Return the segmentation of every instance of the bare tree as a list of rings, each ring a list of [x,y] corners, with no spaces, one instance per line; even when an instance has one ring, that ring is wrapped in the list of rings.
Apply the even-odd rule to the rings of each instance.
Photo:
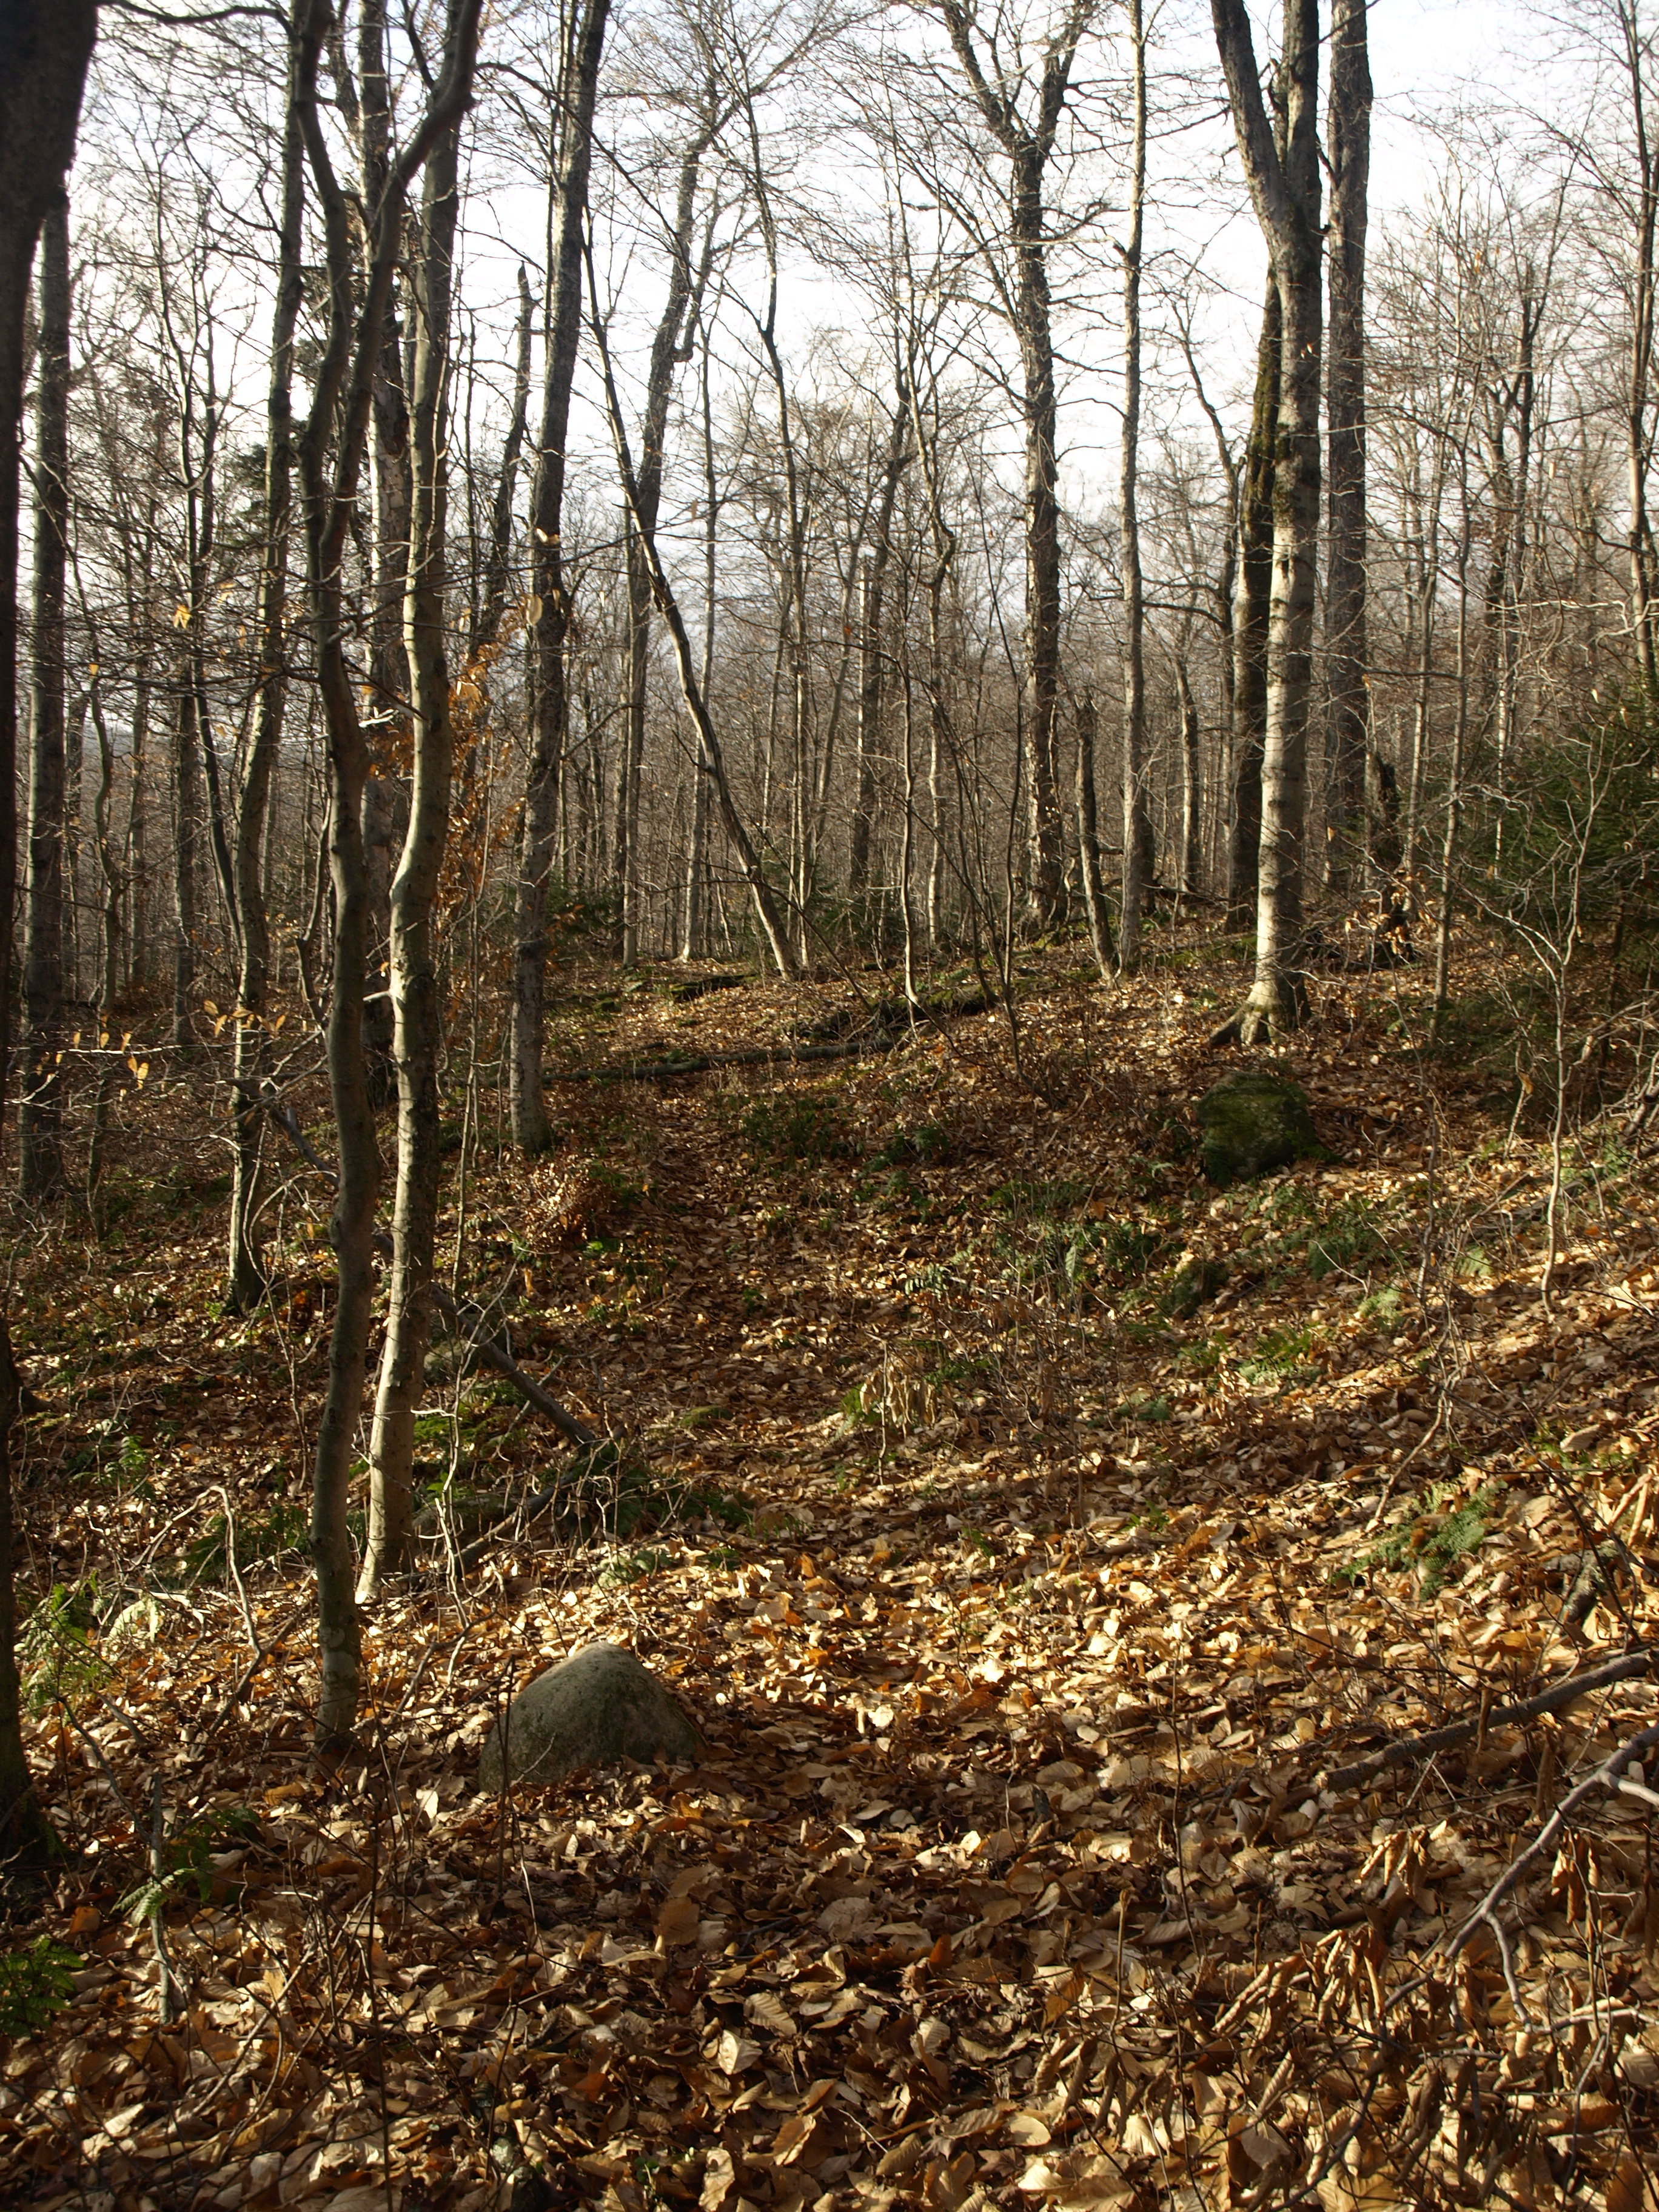
[[[1062,890],[1062,843],[1055,770],[1055,732],[1061,622],[1055,374],[1044,184],[1068,97],[1079,46],[1095,14],[1095,0],[1072,0],[1042,46],[1034,84],[1018,36],[1003,44],[1001,21],[982,27],[975,0],[938,0],[951,43],[984,124],[1008,163],[1008,237],[1017,271],[1011,305],[1023,371],[1025,449],[1026,622],[1023,719],[1029,796],[1030,919],[1045,927],[1057,913]]]
[[[552,1140],[542,1079],[549,888],[555,853],[554,832],[568,723],[567,652],[571,624],[562,539],[569,407],[581,324],[582,240],[592,159],[593,111],[610,0],[579,0],[563,28],[550,141],[549,311],[541,422],[531,506],[532,679],[530,737],[514,909],[516,939],[509,1069],[510,1112],[514,1144],[526,1155],[544,1152]]]
[[[0,974],[9,974],[16,870],[15,749],[17,664],[16,587],[26,319],[31,268],[40,227],[54,204],[63,200],[96,26],[95,0],[0,0]],[[30,1838],[37,1824],[30,1808],[32,1787],[22,1743],[16,1662],[11,1455],[21,1394],[5,1320],[0,1316],[0,1821],[14,1845]],[[3,1072],[9,1063],[9,991],[0,994],[0,1108],[3,1107]]]
[[[69,204],[61,198],[48,210],[41,230],[35,447],[32,460],[35,494],[24,987],[27,1031],[24,1087],[20,1100],[21,1193],[31,1203],[61,1195],[64,1187],[62,1054],[64,990],[64,963],[65,807],[66,579],[70,508],[69,428],[70,285]]]
[[[299,447],[310,613],[331,777],[329,842],[335,917],[327,1056],[340,1168],[331,1228],[338,1273],[326,1396],[316,1448],[310,1540],[317,1572],[321,1676],[316,1723],[323,1742],[349,1735],[356,1717],[362,1629],[354,1598],[352,1548],[346,1516],[349,1476],[363,1390],[374,1284],[374,1212],[381,1173],[362,1042],[371,908],[362,808],[370,760],[357,706],[358,683],[348,658],[343,568],[369,432],[374,384],[410,187],[433,149],[470,102],[482,0],[451,0],[442,59],[417,128],[388,165],[380,196],[364,212],[367,282],[359,289],[348,198],[333,166],[318,94],[319,58],[329,21],[325,0],[301,0],[298,82],[302,131],[324,225],[328,295],[326,336]]]
[[[1328,694],[1326,744],[1330,796],[1328,821],[1328,879],[1334,885],[1346,885],[1363,842],[1364,769],[1369,733],[1366,603],[1365,364],[1364,287],[1372,89],[1368,59],[1367,0],[1333,0],[1327,146],[1331,178],[1328,253],[1328,354],[1327,376],[1328,562],[1326,602]]]
[[[1316,131],[1319,41],[1317,0],[1288,0],[1284,14],[1284,130],[1282,155],[1267,118],[1244,0],[1212,0],[1212,11],[1238,143],[1253,203],[1271,254],[1281,315],[1279,454],[1274,477],[1273,590],[1269,621],[1267,716],[1262,768],[1263,818],[1259,872],[1255,978],[1245,1005],[1224,1028],[1249,1044],[1297,1023],[1304,994],[1297,968],[1306,811],[1306,763],[1320,499],[1319,413],[1322,340],[1321,185]]]

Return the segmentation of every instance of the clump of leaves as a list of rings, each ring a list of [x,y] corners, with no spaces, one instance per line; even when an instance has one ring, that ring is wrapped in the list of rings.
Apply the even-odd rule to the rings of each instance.
[[[69,2000],[74,1990],[74,1975],[83,1965],[79,1955],[43,1935],[29,1948],[0,1958],[0,2035],[13,2038],[36,2033]]]
[[[634,1552],[615,1552],[600,1570],[596,1579],[601,1587],[614,1587],[641,1581],[668,1568],[672,1563],[670,1554],[662,1549],[646,1547]]]
[[[744,1494],[659,1473],[625,1446],[612,1439],[579,1455],[561,1477],[554,1503],[555,1516],[580,1534],[627,1539],[643,1530],[713,1519],[732,1530],[748,1527],[753,1509]]]
[[[1373,1206],[1363,1195],[1356,1194],[1340,1202],[1321,1223],[1308,1243],[1307,1271],[1318,1281],[1334,1272],[1361,1265],[1387,1249],[1387,1242],[1377,1223]]]
[[[1356,1309],[1357,1317],[1375,1322],[1380,1326],[1392,1328],[1399,1320],[1402,1310],[1404,1293],[1400,1286],[1389,1285],[1380,1287],[1368,1295]]]
[[[1115,1418],[1121,1420],[1153,1424],[1166,1423],[1170,1419],[1171,1408],[1168,1400],[1160,1396],[1150,1396],[1146,1398],[1122,1401],[1115,1409]]]

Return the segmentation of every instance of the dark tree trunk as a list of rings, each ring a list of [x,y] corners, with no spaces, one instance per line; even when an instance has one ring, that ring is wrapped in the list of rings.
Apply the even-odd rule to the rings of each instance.
[[[457,125],[441,137],[426,167],[413,305],[416,334],[411,396],[413,495],[404,632],[415,729],[409,829],[391,895],[391,979],[398,1099],[398,1167],[390,1300],[370,1452],[371,1483],[368,1540],[357,1595],[373,1598],[386,1577],[406,1566],[413,1540],[411,1482],[416,1420],[429,1337],[439,1188],[441,1000],[432,913],[448,832],[453,734],[445,640],[447,467],[443,405],[448,380],[453,249],[459,205]]]
[[[27,304],[35,243],[47,211],[63,198],[97,22],[94,0],[0,0],[0,976],[9,973],[16,872],[15,734],[17,690],[16,599],[20,478]],[[19,1404],[19,1385],[3,1316],[0,1316],[0,1840],[16,1847],[29,1840],[38,1824],[21,1733],[19,1681],[15,1653],[11,1455]],[[0,990],[0,1113],[4,1108],[3,1074],[9,1060],[10,994]]]
[[[62,1195],[64,1182],[61,1075],[64,988],[65,706],[66,682],[65,595],[69,514],[68,422],[70,294],[68,201],[59,198],[46,214],[40,237],[34,491],[33,587],[24,977],[27,1042],[20,1107],[21,1188],[25,1200],[34,1203]]]

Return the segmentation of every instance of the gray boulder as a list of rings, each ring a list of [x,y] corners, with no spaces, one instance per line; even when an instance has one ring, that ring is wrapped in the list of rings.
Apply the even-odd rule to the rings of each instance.
[[[1243,1068],[1214,1085],[1199,1102],[1195,1115],[1200,1127],[1203,1164],[1207,1179],[1220,1188],[1253,1179],[1303,1158],[1324,1156],[1315,1131],[1306,1094],[1292,1079],[1267,1068]]]
[[[508,1782],[548,1784],[581,1767],[612,1765],[625,1757],[646,1764],[659,1758],[672,1763],[695,1763],[704,1746],[698,1731],[655,1677],[626,1649],[601,1642],[586,1647],[532,1681],[513,1701],[507,1712],[505,1757],[500,1723],[484,1741],[479,1769],[479,1786],[496,1793]]]

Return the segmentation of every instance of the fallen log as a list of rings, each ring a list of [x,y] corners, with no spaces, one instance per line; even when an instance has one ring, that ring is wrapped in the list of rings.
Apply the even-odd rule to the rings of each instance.
[[[922,1004],[902,1008],[906,1020],[890,1026],[878,1025],[862,1036],[827,1042],[797,1042],[773,1048],[757,1048],[598,1067],[544,1071],[544,1082],[554,1084],[600,1081],[664,1081],[727,1067],[832,1061],[891,1050],[917,1027],[930,1026],[988,1010],[992,1002],[976,992],[969,998],[934,1008]]]

